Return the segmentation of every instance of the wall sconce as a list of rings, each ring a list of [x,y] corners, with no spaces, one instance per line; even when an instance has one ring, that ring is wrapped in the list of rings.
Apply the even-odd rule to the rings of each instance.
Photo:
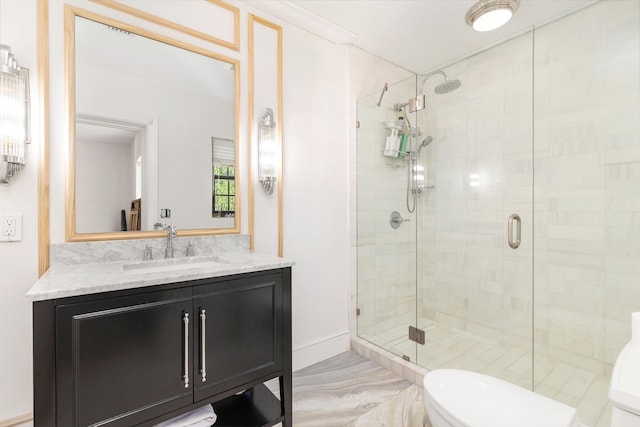
[[[13,176],[17,174],[25,164],[25,144],[30,143],[29,77],[28,69],[20,67],[12,54],[9,46],[0,44],[0,184],[8,184]]]
[[[276,162],[276,152],[277,150],[275,138],[275,123],[272,109],[267,108],[266,112],[262,118],[258,127],[258,171],[259,181],[267,194],[273,194],[275,183],[277,176],[276,171],[277,167]]]

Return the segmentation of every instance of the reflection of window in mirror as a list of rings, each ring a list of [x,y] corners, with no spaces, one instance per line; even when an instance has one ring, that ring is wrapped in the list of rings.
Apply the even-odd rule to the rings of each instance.
[[[234,141],[229,139],[212,137],[212,217],[233,217],[235,212],[235,166]]]

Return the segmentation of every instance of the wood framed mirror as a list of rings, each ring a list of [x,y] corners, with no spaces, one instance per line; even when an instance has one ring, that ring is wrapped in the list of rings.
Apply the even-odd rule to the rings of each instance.
[[[231,58],[65,4],[65,73],[68,102],[69,159],[66,201],[66,241],[114,240],[163,236],[166,232],[153,230],[153,224],[161,222],[173,225],[181,236],[240,233],[240,194],[238,146],[239,124],[239,60]],[[215,140],[226,141],[226,164],[234,174],[226,177],[227,187],[221,186],[214,165]],[[226,188],[224,215],[215,204],[222,187]]]

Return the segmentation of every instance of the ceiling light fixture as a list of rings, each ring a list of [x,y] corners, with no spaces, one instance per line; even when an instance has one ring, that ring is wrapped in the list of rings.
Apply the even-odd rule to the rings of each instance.
[[[507,23],[518,8],[520,0],[478,0],[467,12],[465,18],[467,24],[471,26],[474,30],[481,32],[490,31],[498,28]]]

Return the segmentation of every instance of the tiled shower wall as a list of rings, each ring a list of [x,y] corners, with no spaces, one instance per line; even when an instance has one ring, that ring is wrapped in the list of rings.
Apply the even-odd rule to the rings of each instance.
[[[640,1],[603,1],[535,31],[535,249],[534,253],[535,279],[535,355],[570,363],[574,366],[598,373],[608,373],[620,350],[630,337],[630,313],[640,309],[640,152]]]

